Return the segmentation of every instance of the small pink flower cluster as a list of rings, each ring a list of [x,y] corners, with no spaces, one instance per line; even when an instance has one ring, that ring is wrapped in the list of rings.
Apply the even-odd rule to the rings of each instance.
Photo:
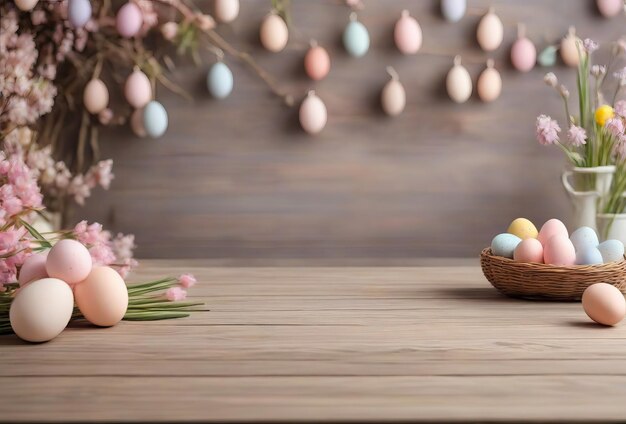
[[[605,130],[615,138],[615,143],[614,147],[615,153],[621,160],[626,160],[626,100],[621,100],[616,103],[614,108],[615,116],[607,121],[605,125]]]
[[[193,287],[197,282],[196,278],[191,274],[182,274],[178,279],[178,283],[180,286],[170,288],[166,291],[165,295],[168,300],[173,301],[178,301],[186,299],[187,295],[187,289]]]
[[[73,228],[73,233],[77,240],[87,247],[95,265],[106,265],[116,269],[122,277],[126,277],[131,269],[137,265],[137,261],[133,259],[133,251],[135,247],[134,236],[119,234],[113,238],[109,231],[103,230],[102,224],[96,223],[88,224],[87,221],[81,221]]]
[[[540,115],[536,121],[536,137],[540,144],[545,145],[550,145],[559,142],[559,133],[562,131],[556,120],[552,119],[550,116],[544,115]]]

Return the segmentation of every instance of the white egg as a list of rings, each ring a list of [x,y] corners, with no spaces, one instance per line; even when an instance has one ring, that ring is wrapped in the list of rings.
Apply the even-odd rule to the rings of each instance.
[[[467,0],[441,0],[441,11],[443,16],[447,21],[452,22],[457,22],[462,19],[465,14],[467,5]]]
[[[570,27],[567,35],[562,39],[561,44],[560,51],[561,57],[563,61],[567,66],[572,67],[577,67],[580,60],[580,54],[582,54],[582,50],[579,54],[579,49],[583,50],[582,48],[581,40],[576,36],[576,32],[574,27]]]
[[[598,245],[598,249],[600,252],[605,263],[622,261],[624,258],[625,248],[624,250],[624,245],[620,240],[611,239],[603,242]]]
[[[103,81],[99,79],[93,79],[88,82],[85,88],[83,95],[83,100],[85,108],[92,114],[98,114],[108,106],[109,98],[109,93],[107,88]]]
[[[477,30],[477,40],[481,48],[485,51],[492,51],[497,49],[501,44],[503,40],[503,25],[501,20],[495,13],[494,9],[490,8],[487,14],[483,16],[479,23]]]
[[[472,81],[469,73],[466,68],[462,66],[460,56],[456,56],[454,60],[454,65],[448,73],[446,79],[446,85],[447,91],[451,99],[457,103],[463,103],[470,98],[472,91]]]
[[[314,91],[310,91],[302,103],[299,110],[299,119],[302,127],[308,134],[316,134],[323,130],[327,122],[327,110],[325,105],[321,99],[316,95]]]
[[[271,13],[263,21],[260,30],[260,40],[262,45],[268,50],[272,52],[280,52],[286,47],[289,35],[287,26],[284,20],[276,13]]]
[[[392,78],[384,87],[381,94],[381,104],[385,113],[390,116],[396,116],[403,112],[406,104],[406,93],[404,88],[398,79],[397,73],[392,68],[388,68],[388,72],[392,75]]]
[[[500,96],[502,88],[502,79],[500,73],[495,69],[493,60],[489,59],[487,63],[487,67],[483,70],[478,79],[477,84],[477,91],[478,95],[483,102],[490,102],[495,100]]]
[[[234,21],[237,17],[239,13],[240,7],[239,0],[215,0],[214,10],[215,16],[218,20],[222,22],[227,23]]]

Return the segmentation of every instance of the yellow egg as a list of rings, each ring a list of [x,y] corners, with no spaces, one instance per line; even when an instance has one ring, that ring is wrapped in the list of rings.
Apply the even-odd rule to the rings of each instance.
[[[508,233],[515,235],[523,240],[529,238],[537,238],[538,234],[538,231],[534,224],[529,220],[524,218],[516,218],[509,226],[507,232]]]
[[[603,106],[598,107],[596,111],[595,112],[595,120],[598,125],[603,126],[605,125],[606,121],[613,118],[615,114],[613,109],[611,106],[607,105],[603,105]]]

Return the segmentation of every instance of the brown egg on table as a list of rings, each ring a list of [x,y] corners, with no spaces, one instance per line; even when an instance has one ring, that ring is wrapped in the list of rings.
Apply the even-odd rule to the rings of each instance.
[[[127,287],[124,281],[117,271],[109,267],[103,266],[98,266],[93,268],[88,277],[74,287],[74,296],[78,307],[86,319],[93,324],[99,326],[112,326],[118,323],[125,315],[128,305],[128,292]]]
[[[623,320],[626,313],[626,300],[620,290],[614,286],[606,283],[597,283],[588,287],[584,292],[582,298],[582,305],[586,314],[594,321],[600,324],[610,326],[616,325]]]
[[[482,71],[478,79],[477,86],[477,91],[478,95],[483,102],[491,102],[495,100],[500,96],[502,88],[502,79],[500,74],[495,68],[493,59],[488,59],[486,69]]]

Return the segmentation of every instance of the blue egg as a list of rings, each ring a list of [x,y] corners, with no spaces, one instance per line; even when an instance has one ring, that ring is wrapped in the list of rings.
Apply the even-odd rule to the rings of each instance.
[[[546,67],[550,67],[556,65],[557,55],[557,47],[552,45],[547,47],[537,56],[537,61],[541,66]]]
[[[503,233],[498,235],[492,240],[491,247],[492,254],[512,259],[513,257],[514,251],[517,246],[522,240],[518,237],[512,234],[507,233]]]
[[[366,54],[369,48],[370,42],[369,34],[365,26],[361,23],[357,21],[351,21],[346,27],[343,36],[343,43],[345,48],[350,55],[354,57],[360,57]]]
[[[92,13],[92,9],[91,5],[90,0],[69,0],[68,7],[68,17],[69,21],[74,28],[81,28],[91,19]]]
[[[212,96],[218,99],[223,99],[229,96],[233,88],[233,74],[226,64],[217,61],[211,68],[207,76],[207,87]]]
[[[598,237],[596,233],[591,227],[583,226],[574,231],[570,236],[570,240],[574,246],[577,251],[583,249],[587,247],[597,247],[599,243]]]
[[[620,240],[611,239],[603,242],[598,245],[598,249],[602,255],[604,263],[622,261],[624,258],[624,245]]]
[[[585,246],[576,251],[576,265],[595,265],[604,263],[602,255],[600,251],[597,247],[593,246]]]
[[[443,16],[447,21],[452,22],[457,22],[462,19],[465,14],[466,10],[467,2],[466,0],[441,0],[441,11]]]
[[[145,107],[143,112],[144,126],[146,133],[153,138],[158,138],[164,134],[168,126],[168,116],[164,107],[158,101],[150,101]]]

